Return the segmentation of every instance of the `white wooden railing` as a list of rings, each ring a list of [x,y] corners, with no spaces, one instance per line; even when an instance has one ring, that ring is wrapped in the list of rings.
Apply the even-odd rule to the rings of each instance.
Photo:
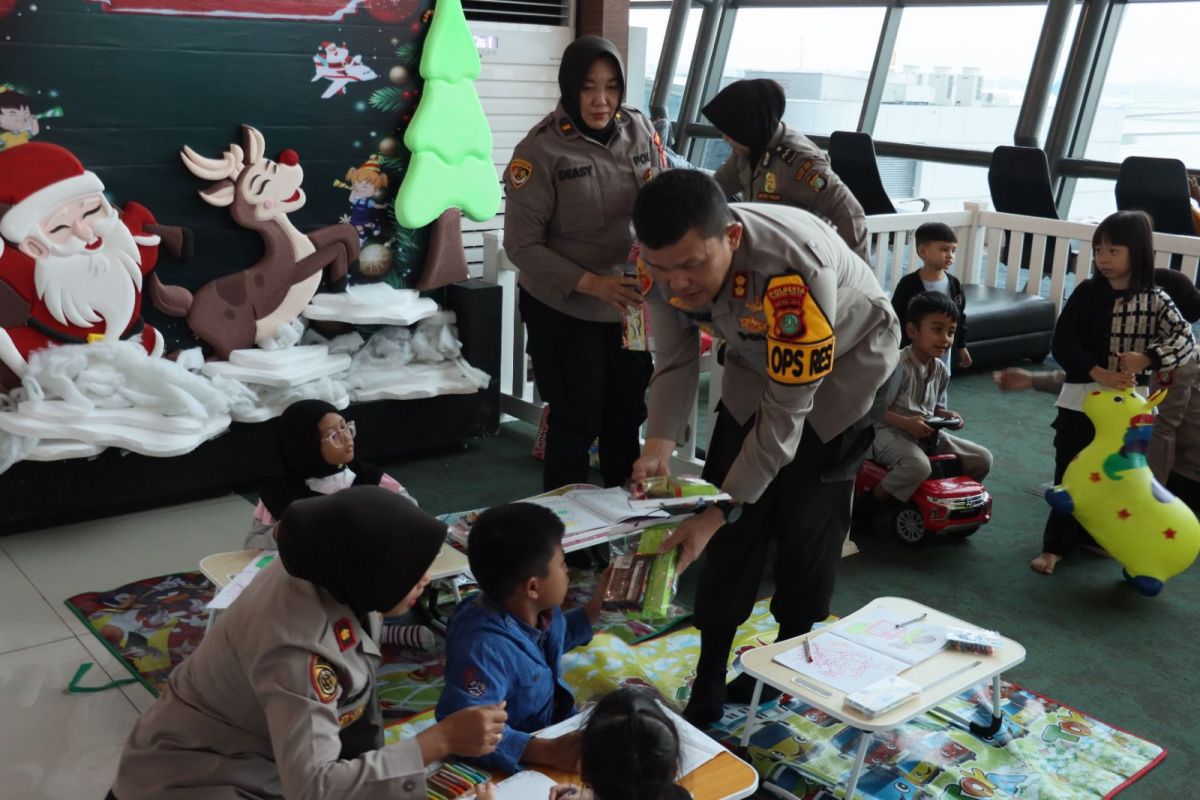
[[[1093,223],[1052,220],[990,211],[985,204],[965,203],[963,211],[906,213],[867,217],[871,256],[870,265],[881,285],[890,296],[902,276],[919,266],[913,232],[925,222],[943,222],[955,230],[959,242],[955,271],[963,284],[979,284],[1046,297],[1058,313],[1077,277],[1080,281],[1091,273]],[[504,256],[501,232],[484,234],[483,278],[503,288],[501,379],[501,412],[537,425],[543,407],[529,378],[524,329],[517,306],[517,268]],[[1156,266],[1167,267],[1175,255],[1182,258],[1182,271],[1195,281],[1200,263],[1200,237],[1154,234]],[[713,358],[706,364],[711,373],[707,408],[692,410],[691,438],[676,453],[676,469],[696,471],[702,462],[696,459],[695,431],[700,413],[711,419],[720,391],[720,367]],[[1000,261],[1006,234],[1010,259],[1019,264],[1027,238],[1031,242],[1027,270],[1010,269]],[[1045,278],[1045,252],[1053,252],[1048,284]],[[1076,250],[1075,279],[1068,275],[1071,250]]]
[[[1068,295],[1070,252],[1076,249],[1075,272],[1079,280],[1088,276],[1092,270],[1091,243],[1096,223],[1052,220],[990,211],[985,204],[965,203],[964,211],[907,213],[867,217],[872,267],[882,287],[890,294],[903,275],[919,266],[913,232],[925,222],[943,222],[956,231],[958,246],[955,271],[962,283],[983,285],[1044,296],[1053,304],[1057,313]],[[1195,281],[1200,261],[1200,237],[1154,234],[1156,266],[1167,267],[1175,255],[1182,257],[1182,271]],[[1006,232],[1009,236],[1008,251],[1011,260],[1019,262],[1027,239],[1031,242],[1027,270],[1009,269],[1000,261]],[[1048,287],[1045,280],[1045,253],[1053,252]]]

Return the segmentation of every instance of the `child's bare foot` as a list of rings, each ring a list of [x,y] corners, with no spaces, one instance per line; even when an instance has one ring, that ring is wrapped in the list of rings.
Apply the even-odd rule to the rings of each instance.
[[[1057,563],[1061,560],[1061,556],[1051,553],[1045,552],[1030,562],[1031,569],[1046,575],[1052,574]]]

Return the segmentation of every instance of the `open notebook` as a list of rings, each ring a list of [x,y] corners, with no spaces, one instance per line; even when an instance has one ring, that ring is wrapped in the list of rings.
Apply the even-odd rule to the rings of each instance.
[[[606,488],[576,488],[561,494],[539,496],[520,501],[539,505],[553,511],[564,524],[563,548],[569,552],[600,543],[608,539],[670,520],[673,514],[682,514],[694,508],[701,498],[666,498],[634,501],[622,487]],[[469,528],[475,519],[465,517],[451,527],[451,537],[464,545],[469,537]],[[704,498],[706,502],[728,497],[727,494]]]
[[[946,646],[946,630],[944,626],[919,621],[911,622],[913,615],[883,607],[875,607],[830,626],[809,640],[812,658],[811,663],[806,656],[803,645],[779,653],[773,660],[816,682],[846,693],[857,691],[882,678],[895,676],[941,651]]]

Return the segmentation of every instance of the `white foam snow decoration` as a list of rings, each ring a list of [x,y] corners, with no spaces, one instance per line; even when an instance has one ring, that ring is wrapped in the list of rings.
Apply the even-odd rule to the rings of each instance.
[[[483,370],[470,365],[464,358],[459,357],[454,361],[463,372],[465,377],[473,383],[480,389],[484,389],[489,386],[491,379],[490,374]]]
[[[34,452],[39,444],[38,439],[34,438],[10,434],[0,429],[0,473],[7,471],[12,465],[29,457],[30,453]],[[15,413],[8,411],[0,411],[0,415]]]
[[[90,458],[98,455],[105,450],[105,446],[72,440],[44,439],[38,442],[36,447],[26,455],[24,460],[37,461],[56,461],[75,458]]]
[[[311,327],[306,330],[300,342],[301,345],[324,345],[328,347],[330,353],[337,354],[352,354],[360,349],[366,341],[356,330],[328,339]]]
[[[134,407],[151,410],[165,416],[189,416],[201,419],[224,415],[227,405],[223,396],[212,387],[208,381],[170,360],[149,356],[140,345],[132,342],[101,342],[90,345],[65,345],[36,351],[22,380],[28,400],[35,405],[42,400],[62,400],[82,412],[89,412],[96,408],[123,408]]]
[[[205,428],[204,420],[188,415],[165,416],[147,408],[128,407],[124,408],[95,408],[86,414],[87,422],[108,425],[120,425],[144,428],[149,431],[161,431],[170,433],[193,434],[202,432]],[[40,421],[67,424],[80,420],[79,409],[62,400],[22,401],[17,408],[18,413]]]
[[[255,341],[256,346],[264,350],[271,351],[283,350],[295,346],[301,339],[305,329],[305,324],[298,317],[288,322],[280,324],[276,329],[273,335],[260,338]]]
[[[204,364],[204,358],[202,349],[198,347],[194,347],[178,352],[175,358],[175,362],[185,369],[191,372],[198,372]]]
[[[241,350],[231,353],[230,362],[207,362],[201,372],[211,377],[220,376],[248,383],[280,387],[296,386],[319,378],[333,376],[350,368],[351,358],[347,355],[330,355],[326,346],[314,345],[275,351]]]
[[[315,295],[309,305],[301,314],[309,319],[318,320],[339,321],[362,325],[391,325],[406,326],[437,313],[438,309],[436,302],[428,298],[421,298],[416,291],[395,289],[384,282],[349,287],[342,293],[322,293]]]
[[[479,388],[475,381],[466,375],[463,369],[455,362],[443,362],[436,364],[411,363],[398,369],[376,369],[353,372],[346,377],[351,389],[351,398],[355,403],[387,399],[402,400],[424,398],[447,394],[469,394],[477,392]]]
[[[340,379],[324,377],[295,386],[287,387],[272,387],[257,385],[248,386],[232,379],[218,377],[213,380],[225,384],[236,384],[247,394],[231,405],[230,414],[235,421],[253,423],[262,422],[278,416],[292,403],[306,399],[318,399],[328,402],[340,410],[345,408],[352,402],[346,384]]]
[[[384,327],[371,336],[364,347],[353,355],[352,371],[371,369],[397,369],[409,363],[414,358],[411,344],[412,332],[406,327]]]
[[[204,421],[201,431],[186,434],[149,430],[144,427],[98,422],[85,415],[79,415],[75,422],[48,421],[19,413],[0,414],[0,429],[20,436],[63,439],[68,438],[92,444],[119,447],[148,456],[170,457],[190,452],[205,441],[223,432],[230,423],[230,417],[224,413],[214,414]]]

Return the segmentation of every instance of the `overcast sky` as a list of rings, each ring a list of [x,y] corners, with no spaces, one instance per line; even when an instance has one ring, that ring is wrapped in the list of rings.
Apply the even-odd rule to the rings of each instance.
[[[1044,4],[1025,6],[906,8],[896,46],[895,65],[978,67],[989,80],[1026,81],[1045,12]],[[727,73],[753,69],[780,70],[867,71],[871,65],[883,15],[883,8],[805,9],[774,9],[740,9],[727,64]],[[1200,2],[1137,4],[1127,7],[1108,82],[1159,89],[1167,85],[1200,91]],[[648,27],[647,60],[650,69],[658,60],[667,11],[632,11],[631,24]],[[690,13],[685,55],[691,51],[701,12]]]

